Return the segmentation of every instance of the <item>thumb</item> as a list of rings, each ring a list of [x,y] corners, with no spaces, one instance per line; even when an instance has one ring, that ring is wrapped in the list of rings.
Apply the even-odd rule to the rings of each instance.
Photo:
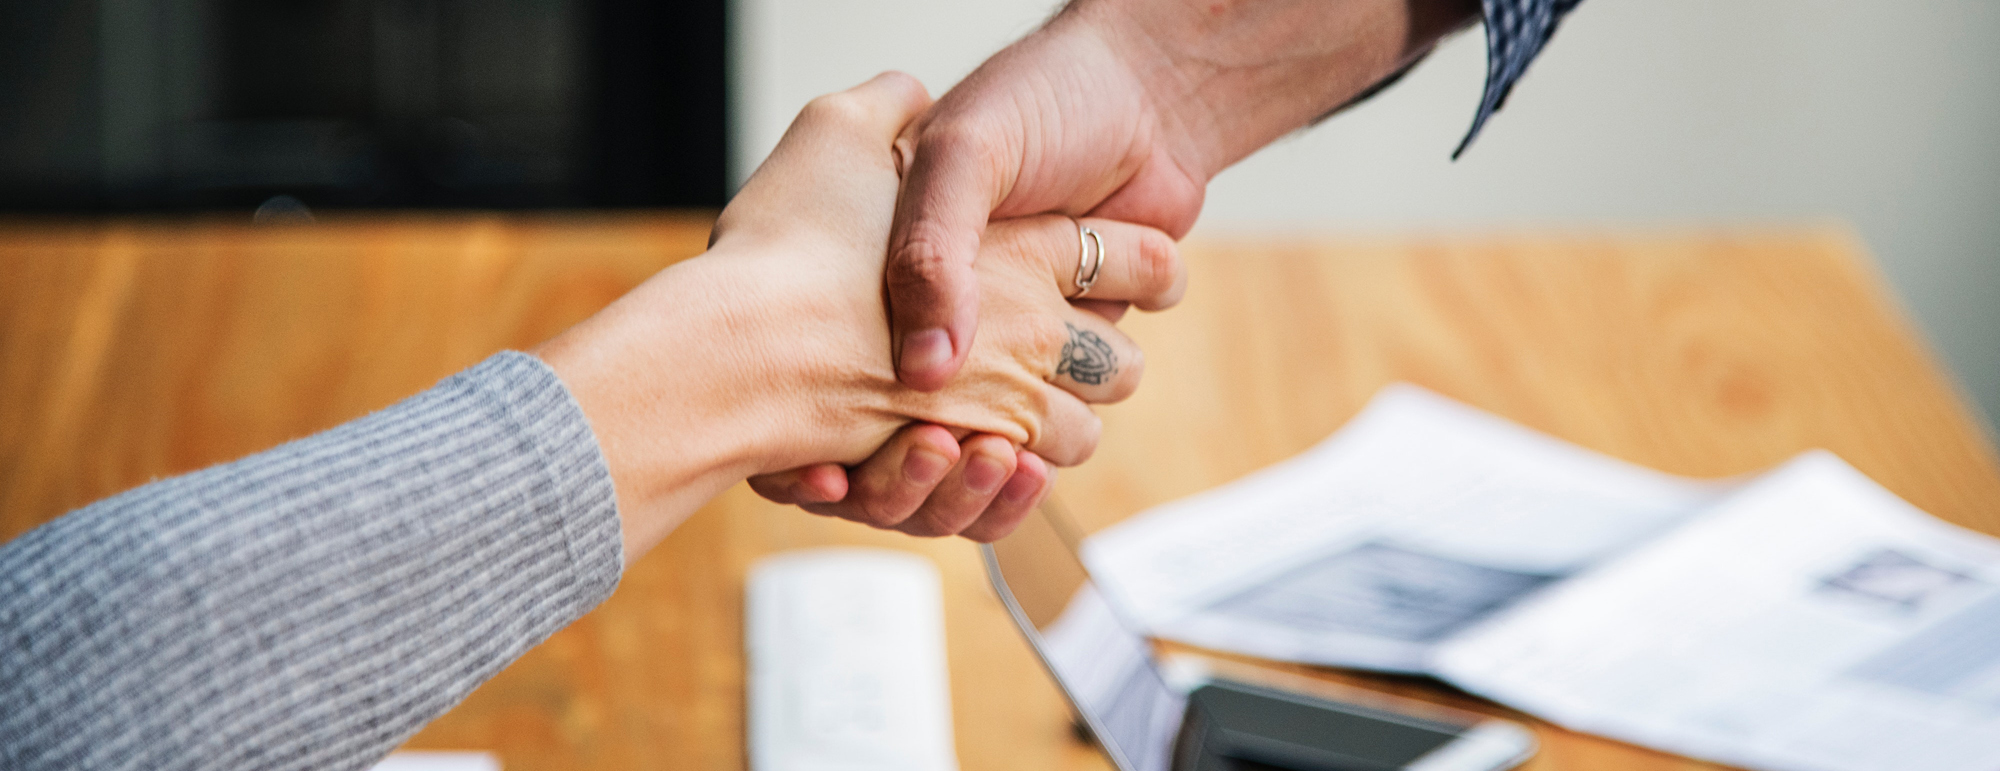
[[[993,143],[979,139],[979,132],[933,123],[917,129],[890,235],[885,281],[899,379],[907,386],[924,391],[938,390],[960,369],[971,347],[978,320],[978,288],[973,266],[982,233],[1002,187],[996,167],[1008,166]],[[902,144],[907,148],[913,141],[906,137]]]

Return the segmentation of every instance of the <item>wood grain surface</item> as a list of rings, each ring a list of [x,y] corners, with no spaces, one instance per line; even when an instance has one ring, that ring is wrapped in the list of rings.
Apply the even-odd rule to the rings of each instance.
[[[1193,283],[1183,307],[1123,324],[1148,351],[1147,382],[1130,402],[1105,409],[1106,438],[1092,462],[1062,473],[1057,494],[1093,527],[1234,478],[1306,448],[1342,424],[1384,383],[1410,381],[1593,449],[1674,473],[1711,477],[1764,469],[1806,448],[1827,447],[1916,505],[1956,523],[2000,534],[2000,467],[1982,429],[1844,230],[1559,233],[1189,242]],[[527,347],[579,320],[662,267],[702,249],[710,217],[697,213],[565,216],[385,215],[264,228],[229,219],[0,222],[0,539],[124,488],[261,450],[380,408],[500,349]],[[751,561],[779,549],[843,543],[903,549],[930,556],[944,573],[957,745],[966,771],[1107,767],[1069,734],[1066,710],[985,585],[969,543],[907,539],[764,504],[740,486],[712,503],[631,570],[606,604],[519,661],[413,740],[412,747],[495,750],[509,769],[743,768],[742,578]],[[1544,748],[1529,769],[1688,769],[1707,765],[1537,724]],[[1313,675],[1510,715],[1425,681],[1310,670]]]

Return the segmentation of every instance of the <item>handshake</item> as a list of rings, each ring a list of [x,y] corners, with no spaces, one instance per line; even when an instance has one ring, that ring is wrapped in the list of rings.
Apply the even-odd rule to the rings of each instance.
[[[627,566],[708,500],[743,480],[771,500],[914,535],[1001,539],[1048,493],[1055,467],[1083,462],[1102,429],[1090,406],[1125,399],[1138,385],[1144,359],[1114,324],[1129,307],[1162,310],[1179,301],[1187,279],[1173,242],[1192,226],[1210,178],[1269,142],[1370,94],[1484,9],[1504,22],[1490,27],[1492,77],[1474,126],[1490,112],[1574,0],[1417,0],[1214,2],[1183,0],[1074,0],[1041,28],[988,60],[934,104],[916,80],[892,73],[811,103],[717,221],[708,252],[665,269],[590,318],[533,350],[548,370],[508,353],[371,417],[232,463],[150,484],[72,512],[0,547],[0,591],[0,619],[17,619],[0,673],[0,767],[67,768],[80,765],[267,767],[275,757],[345,767],[386,752],[518,655],[604,599]],[[610,479],[623,562],[616,564],[603,480]],[[251,736],[220,758],[208,736]],[[154,704],[136,719],[103,705]]]
[[[746,477],[762,496],[820,513],[920,536],[961,535],[986,542],[1006,535],[1048,493],[1056,467],[1082,463],[1094,450],[1102,425],[1088,405],[1117,402],[1134,392],[1144,367],[1142,353],[1114,324],[1128,307],[1161,310],[1178,302],[1187,277],[1168,233],[1120,221],[1049,214],[992,220],[979,236],[972,264],[904,265],[919,271],[970,270],[972,296],[955,306],[976,317],[955,345],[923,351],[893,341],[884,272],[903,178],[913,163],[909,128],[932,104],[920,83],[892,72],[808,104],[767,159],[718,218],[708,252],[664,270],[608,308],[534,351],[565,381],[593,426],[616,488],[628,559],[646,551],[710,496]],[[957,367],[945,378],[912,371],[911,358],[928,356],[927,370]]]
[[[1080,463],[1093,451],[1101,426],[1087,405],[1119,401],[1134,391],[1143,366],[1139,350],[1113,326],[1128,307],[1161,310],[1179,301],[1186,277],[1172,242],[1192,227],[1211,177],[1273,140],[1367,96],[1421,59],[1438,39],[1479,17],[1473,0],[1233,3],[1081,0],[1066,4],[1046,25],[987,60],[935,104],[910,77],[891,73],[811,103],[719,218],[709,252],[664,271],[601,313],[536,351],[568,385],[596,434],[615,485],[628,558],[647,550],[705,500],[745,478],[762,496],[820,513],[923,536],[1003,537],[1048,492],[1054,467]],[[1489,103],[1504,93],[1512,77],[1489,83]]]

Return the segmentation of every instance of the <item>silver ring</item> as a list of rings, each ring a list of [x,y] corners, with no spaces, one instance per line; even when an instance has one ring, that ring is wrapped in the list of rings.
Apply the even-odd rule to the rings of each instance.
[[[1099,278],[1104,259],[1104,247],[1102,238],[1098,232],[1072,217],[1072,221],[1078,229],[1079,239],[1079,263],[1074,280],[1077,290],[1067,299],[1078,299],[1086,296]]]

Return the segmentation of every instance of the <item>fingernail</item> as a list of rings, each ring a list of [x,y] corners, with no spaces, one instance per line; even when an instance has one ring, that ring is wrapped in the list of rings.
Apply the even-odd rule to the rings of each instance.
[[[1024,474],[1013,477],[1001,491],[1000,496],[1007,502],[1013,504],[1021,504],[1032,500],[1041,488],[1041,481]]]
[[[917,447],[908,451],[903,466],[903,473],[906,481],[921,485],[931,484],[941,478],[952,462],[943,455],[928,449]]]
[[[1003,464],[986,456],[982,455],[973,458],[969,463],[964,476],[964,481],[967,487],[975,492],[983,494],[991,492],[1007,478],[1009,471]]]
[[[905,374],[926,373],[943,367],[948,364],[952,356],[951,343],[948,335],[943,329],[929,329],[910,333],[904,337],[900,360],[900,371]]]

